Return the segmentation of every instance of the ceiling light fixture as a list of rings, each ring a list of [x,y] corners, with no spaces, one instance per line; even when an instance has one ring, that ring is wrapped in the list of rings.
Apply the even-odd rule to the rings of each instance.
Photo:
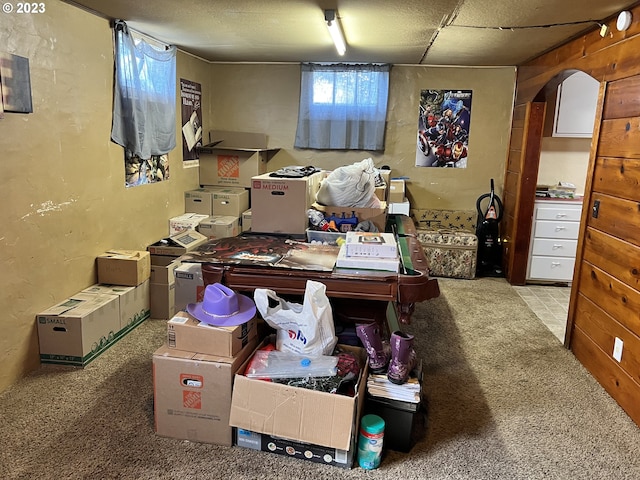
[[[623,11],[618,14],[616,26],[618,31],[623,31],[627,30],[630,26],[632,22],[632,16],[631,12],[627,11]]]
[[[346,45],[343,33],[337,18],[335,10],[324,10],[326,23],[327,21],[327,26],[334,43],[337,51],[340,56],[344,55],[346,51]]]

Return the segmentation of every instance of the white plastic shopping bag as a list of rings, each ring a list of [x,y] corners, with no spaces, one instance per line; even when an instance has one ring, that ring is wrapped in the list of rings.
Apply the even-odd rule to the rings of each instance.
[[[278,296],[272,289],[255,289],[254,296],[256,307],[266,322],[272,327],[276,329],[276,350],[303,355],[332,355],[337,340],[333,318],[332,308],[326,293],[326,286],[319,282],[307,279],[303,304],[288,302]],[[276,306],[270,306],[270,302]]]
[[[375,194],[376,172],[372,159],[368,158],[354,164],[339,167],[332,171],[322,182],[315,198],[320,205],[363,208],[380,208],[380,201]]]

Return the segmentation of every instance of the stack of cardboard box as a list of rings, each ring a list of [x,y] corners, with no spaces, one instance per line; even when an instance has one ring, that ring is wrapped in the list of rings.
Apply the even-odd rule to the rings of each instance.
[[[267,163],[280,149],[267,148],[267,137],[264,133],[236,132],[213,130],[208,134],[215,146],[200,148],[199,171],[199,183],[203,189],[185,192],[185,210],[206,213],[212,217],[206,222],[201,223],[200,232],[211,238],[221,238],[227,236],[234,236],[251,228],[251,202],[250,193],[252,177],[267,173]],[[206,208],[211,203],[211,209]]]
[[[185,210],[195,215],[203,215],[194,228],[202,234],[212,239],[235,236],[240,232],[240,223],[244,212],[249,210],[250,202],[249,190],[244,188],[216,186],[206,186],[201,188],[185,192]]]
[[[156,433],[162,436],[191,441],[231,446],[233,442],[233,433],[229,420],[234,375],[258,344],[257,317],[241,325],[233,327],[216,327],[202,323],[184,311],[180,311],[167,322],[167,341],[153,355],[154,411]]]
[[[36,315],[41,363],[67,365],[84,367],[121,338],[127,334],[150,316],[150,255],[147,251],[113,250],[96,257],[98,283],[43,311]]]
[[[185,308],[187,298],[191,301],[197,301],[201,300],[203,288],[202,275],[197,271],[201,267],[185,272],[186,267],[178,258],[208,241],[207,237],[194,230],[190,229],[162,239],[147,247],[150,254],[151,268],[150,301],[152,318],[165,320],[171,318],[175,312]],[[176,277],[180,277],[180,281],[176,282]],[[182,272],[178,275],[175,271]]]
[[[364,402],[368,372],[366,352],[360,347],[341,345],[341,350],[352,353],[362,367],[352,396],[308,389],[283,383],[247,377],[244,373],[256,350],[273,342],[273,336],[264,336],[264,323],[257,317],[242,325],[233,327],[217,327],[204,324],[183,310],[167,322],[167,340],[153,355],[154,412],[156,433],[161,436],[196,442],[242,447],[345,468],[352,468],[356,457],[358,428]]]

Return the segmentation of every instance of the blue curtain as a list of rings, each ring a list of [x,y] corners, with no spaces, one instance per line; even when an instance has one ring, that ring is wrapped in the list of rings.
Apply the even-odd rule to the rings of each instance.
[[[390,65],[360,65],[338,64],[331,65],[303,64],[301,68],[301,87],[299,113],[295,144],[296,148],[327,149],[346,149],[384,151],[384,139],[388,98],[389,78]]]
[[[176,46],[171,46],[161,50],[142,40],[134,41],[125,22],[117,20],[115,24],[115,85],[111,139],[142,159],[148,159],[153,155],[164,155],[176,147]]]

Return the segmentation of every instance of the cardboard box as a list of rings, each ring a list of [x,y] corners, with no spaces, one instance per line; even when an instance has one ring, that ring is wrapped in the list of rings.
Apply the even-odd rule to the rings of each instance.
[[[382,233],[386,230],[387,210],[387,202],[381,202],[381,208],[362,208],[348,207],[326,206],[315,202],[312,207],[324,213],[326,217],[332,215],[350,217],[354,214],[358,219],[359,223],[365,220],[371,220]]]
[[[234,383],[229,424],[235,427],[273,436],[285,438],[301,442],[344,450],[350,450],[359,425],[359,416],[364,398],[368,368],[366,352],[362,348],[344,345],[340,346],[358,356],[362,369],[358,383],[356,395],[352,397],[290,386],[247,377],[241,374],[236,374]]]
[[[101,284],[94,285],[83,290],[82,293],[105,294],[117,296],[119,300],[119,310],[120,326],[119,330],[131,330],[150,317],[150,281],[148,280],[135,287]]]
[[[304,235],[309,223],[306,212],[314,202],[321,181],[326,174],[322,171],[303,178],[286,178],[272,177],[268,174],[253,177],[251,185],[252,216],[251,227],[252,232],[265,233],[297,234]]]
[[[200,222],[208,217],[211,214],[186,213],[181,215],[174,217],[169,220],[169,235],[173,236],[186,231],[191,230],[196,230]]]
[[[97,274],[99,283],[118,285],[136,286],[142,283],[150,277],[150,257],[149,252],[145,251],[127,250],[111,250],[102,254],[97,257]]]
[[[230,327],[218,327],[206,324],[198,320],[185,311],[179,311],[167,323],[167,344],[169,348],[188,351],[228,357],[236,356],[250,341],[256,343],[258,335],[257,330],[257,318],[255,317],[242,325]]]
[[[405,186],[405,180],[399,179],[393,179],[390,181],[387,199],[388,203],[402,203],[404,200],[406,195]]]
[[[56,364],[78,366],[84,367],[96,358],[114,343],[121,338],[120,329],[120,321],[118,297],[113,295],[82,293],[78,293],[64,301],[36,315],[40,354],[40,361],[44,364]]]
[[[189,303],[201,302],[203,299],[205,286],[203,279],[201,264],[199,263],[183,262],[174,270],[175,278],[175,311],[184,310]]]
[[[151,255],[151,269],[150,282],[158,284],[171,284],[175,282],[174,272],[175,268],[181,264],[176,257],[163,255]]]
[[[266,150],[268,142],[267,135],[262,133],[233,131],[215,130],[208,131],[209,144],[214,144],[214,147],[220,149],[245,149]],[[202,150],[208,150],[213,147],[205,145]]]
[[[212,215],[217,216],[232,216],[238,218],[242,215],[243,212],[249,208],[250,203],[249,190],[244,188],[222,187],[213,187],[212,192]]]
[[[198,227],[198,231],[210,239],[214,239],[230,237],[234,237],[238,235],[240,230],[239,223],[240,222],[239,217],[220,215],[214,215],[202,221]]]
[[[351,448],[347,451],[334,448],[310,444],[242,429],[234,429],[234,445],[255,450],[273,453],[315,463],[325,464],[347,469],[352,468],[356,457],[357,449],[357,441],[355,437]]]
[[[376,187],[375,186],[374,193],[381,201],[386,201],[387,199],[387,194],[388,190],[387,185],[384,185]]]
[[[391,169],[378,169],[378,171],[383,179],[387,187],[389,186],[391,178]]]
[[[150,306],[151,318],[168,320],[168,319],[172,318],[176,311],[175,308],[175,290],[176,284],[173,282],[170,284],[150,283]]]
[[[159,348],[153,355],[154,411],[156,435],[197,442],[210,443],[231,446],[233,442],[233,431],[229,423],[229,415],[234,374],[254,349],[256,342],[251,342],[235,357],[222,357],[170,349],[166,344]]]
[[[231,186],[250,188],[252,177],[267,172],[267,163],[280,149],[267,149],[267,136],[264,134],[244,132],[234,132],[214,130],[209,132],[210,144],[215,143],[212,147],[205,146],[199,150],[200,154],[199,165],[200,185]]]
[[[403,202],[393,203],[388,203],[388,214],[401,214],[405,215],[410,216],[410,202],[405,198]]]
[[[229,186],[244,187],[250,187],[252,177],[267,172],[267,163],[270,158],[267,151],[247,150],[218,150],[220,149],[209,152],[201,152],[199,162],[199,180],[201,185]]]
[[[152,255],[161,255],[178,257],[208,242],[207,237],[194,230],[189,230],[160,240],[153,244],[148,246],[147,249]]]
[[[206,187],[185,191],[185,212],[192,212],[209,216],[213,214],[213,198],[211,189]]]
[[[251,230],[251,220],[252,216],[251,209],[249,209],[244,212],[243,213],[241,219],[241,230],[242,232],[246,232]]]

